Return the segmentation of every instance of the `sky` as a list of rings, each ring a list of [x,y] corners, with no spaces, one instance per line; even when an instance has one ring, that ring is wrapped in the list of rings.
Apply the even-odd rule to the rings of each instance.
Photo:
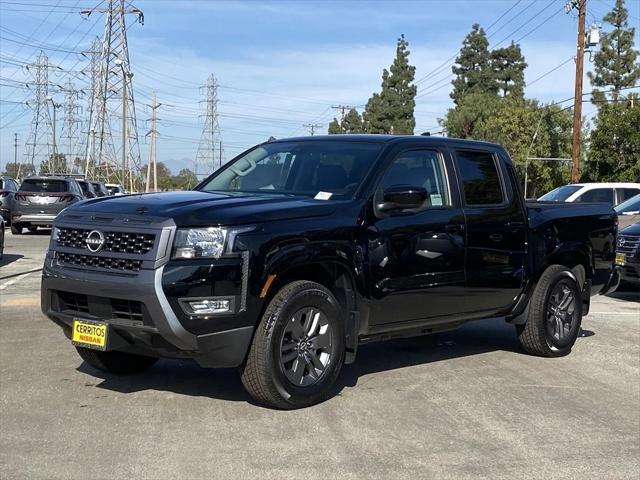
[[[144,25],[137,23],[135,15],[127,15],[127,33],[141,151],[141,164],[148,162],[150,104],[153,93],[162,104],[158,109],[158,158],[176,174],[181,168],[193,168],[202,131],[205,91],[202,87],[211,73],[217,78],[219,122],[224,162],[271,135],[277,138],[310,134],[306,124],[317,124],[316,133],[325,133],[329,122],[340,113],[331,106],[350,105],[362,110],[371,94],[380,88],[382,70],[392,64],[397,37],[403,33],[409,42],[410,62],[417,68],[416,133],[441,130],[437,122],[451,106],[451,63],[474,22],[486,29],[491,48],[509,45],[512,40],[519,42],[528,65],[526,95],[546,102],[563,100],[573,96],[577,18],[574,13],[565,13],[563,0],[425,0],[403,1],[314,0],[300,1],[137,0],[129,3],[144,12]],[[33,61],[42,48],[52,64],[49,83],[63,85],[71,75],[76,88],[88,91],[87,58],[78,52],[87,51],[94,37],[104,35],[104,16],[97,8],[86,18],[79,11],[106,4],[98,0],[0,0],[0,170],[14,158],[14,132],[19,134],[18,156],[20,162],[30,131],[33,110],[27,104],[34,91],[26,86],[31,75],[24,65]],[[614,0],[588,0],[587,26],[598,23],[613,4]],[[640,43],[640,0],[628,0],[629,23],[636,28],[636,49]],[[78,117],[86,116],[89,98],[80,95]],[[595,113],[595,106],[586,102],[582,112],[589,118]],[[64,101],[64,93],[52,88],[51,95],[56,102]],[[58,112],[57,136],[61,135],[62,112]],[[588,53],[585,58],[585,71],[592,68]],[[585,77],[585,89],[591,87]]]

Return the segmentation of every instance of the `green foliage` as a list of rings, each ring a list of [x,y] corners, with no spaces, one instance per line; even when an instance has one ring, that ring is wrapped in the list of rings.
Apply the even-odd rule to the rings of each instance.
[[[484,31],[478,24],[474,24],[471,31],[465,38],[460,51],[452,68],[452,71],[456,76],[452,83],[454,88],[450,95],[456,105],[460,104],[463,97],[470,93],[497,93],[497,87],[494,73],[491,62],[491,55],[488,48],[489,43],[487,39]]]
[[[158,190],[164,191],[173,190],[189,189],[195,186],[199,182],[194,172],[187,168],[181,169],[178,174],[174,176],[168,167],[162,162],[157,162],[156,168],[157,172],[157,176]],[[148,166],[146,165],[142,167],[142,177],[146,183],[146,174]],[[153,186],[153,171],[152,169],[150,182]],[[144,189],[146,184],[141,188]]]
[[[519,45],[512,42],[509,47],[494,49],[491,53],[491,64],[495,81],[497,85],[498,92],[504,97],[510,96],[519,98],[523,98],[524,94],[524,71],[527,66]]]
[[[329,124],[328,133],[331,134],[353,134],[364,133],[364,127],[362,118],[356,109],[351,109],[340,122],[336,118]]]
[[[637,61],[638,53],[634,47],[635,28],[628,27],[628,13],[623,0],[616,0],[615,8],[602,19],[614,28],[611,32],[603,32],[601,35],[599,48],[594,57],[594,72],[588,72],[589,79],[594,87],[593,98],[596,102],[602,102],[607,96],[596,87],[605,87],[612,90],[611,97],[615,101],[618,97],[621,88],[634,86],[640,78],[640,65]]]
[[[64,174],[67,172],[66,157],[63,153],[57,153],[55,154],[51,154],[48,160],[42,162],[40,166],[40,175],[47,175]]]
[[[34,166],[30,163],[22,163],[18,162],[17,167],[15,163],[7,163],[5,171],[1,174],[3,175],[11,177],[15,179],[22,179],[36,174],[36,170]]]
[[[367,103],[363,116],[364,130],[369,133],[413,134],[415,123],[414,112],[417,87],[411,84],[415,77],[415,67],[409,64],[409,56],[408,43],[402,34],[396,45],[396,56],[389,70],[383,69],[381,90],[379,94],[375,92]]]
[[[584,172],[584,179],[594,181],[621,181],[640,182],[640,100],[637,96],[630,101],[602,104],[597,117],[594,121],[595,127],[592,131],[590,137],[589,159]]]
[[[526,157],[551,158],[570,158],[572,118],[570,112],[561,110],[556,106],[542,106],[536,101],[508,97],[504,98],[486,93],[470,93],[463,98],[462,103],[449,111],[441,123],[446,132],[450,136],[495,142],[504,146],[510,154],[518,170],[520,179],[524,182]],[[564,164],[553,161],[531,161],[527,169],[528,179],[528,196],[537,196],[569,180],[569,172]]]

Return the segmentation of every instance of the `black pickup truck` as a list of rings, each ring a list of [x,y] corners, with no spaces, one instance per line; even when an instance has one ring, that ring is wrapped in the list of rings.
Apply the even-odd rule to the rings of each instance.
[[[620,278],[613,262],[618,217],[608,204],[525,204],[511,160],[503,148],[494,144],[421,136],[342,135],[278,140],[261,144],[238,156],[191,191],[91,199],[69,207],[57,217],[42,277],[42,310],[63,329],[87,364],[112,373],[127,373],[150,367],[159,357],[188,358],[205,367],[239,367],[243,384],[255,400],[279,408],[297,408],[313,404],[328,396],[343,364],[354,362],[359,344],[372,341],[427,334],[452,329],[474,319],[503,317],[514,326],[525,352],[548,357],[568,355],[579,333],[582,316],[588,313],[591,295],[614,290]]]

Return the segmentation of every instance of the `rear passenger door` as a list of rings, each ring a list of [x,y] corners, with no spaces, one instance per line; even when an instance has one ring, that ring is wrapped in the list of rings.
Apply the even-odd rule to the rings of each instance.
[[[463,208],[466,219],[467,251],[465,266],[467,280],[465,296],[458,305],[466,311],[488,316],[498,315],[512,305],[523,287],[526,249],[526,220],[523,205],[518,191],[511,187],[516,178],[503,162],[498,153],[486,150],[457,149],[453,152],[463,198]]]

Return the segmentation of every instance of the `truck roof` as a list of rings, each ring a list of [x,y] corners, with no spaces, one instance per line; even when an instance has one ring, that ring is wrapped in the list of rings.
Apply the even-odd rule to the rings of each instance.
[[[296,141],[294,142],[307,141],[354,141],[383,143],[408,142],[431,142],[439,144],[454,144],[456,145],[494,147],[499,146],[498,144],[489,142],[448,137],[419,135],[400,135],[378,134],[334,134],[332,135],[323,135],[285,138],[273,140],[269,143]]]

